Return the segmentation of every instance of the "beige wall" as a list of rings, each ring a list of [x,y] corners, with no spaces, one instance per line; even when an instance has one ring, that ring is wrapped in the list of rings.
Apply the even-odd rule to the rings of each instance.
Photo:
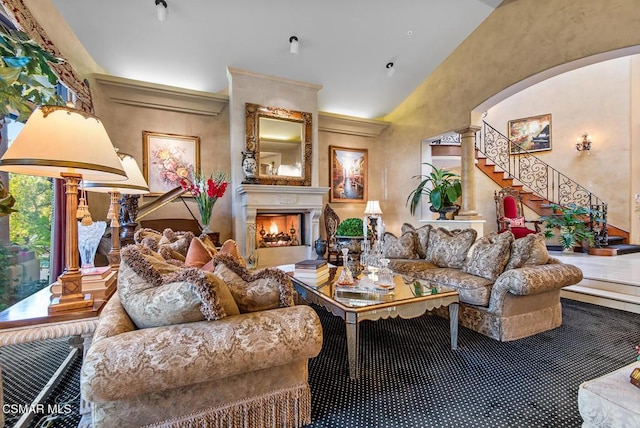
[[[199,136],[201,144],[201,171],[206,174],[217,170],[230,171],[229,117],[228,108],[225,108],[219,116],[209,116],[168,111],[120,104],[112,102],[101,86],[94,81],[90,81],[96,115],[101,118],[114,145],[123,152],[132,154],[143,171],[143,147],[142,132],[147,131],[194,136]],[[231,188],[224,197],[218,200],[215,206],[210,226],[212,230],[221,232],[221,240],[231,238]],[[179,199],[147,216],[149,219],[158,218],[192,218],[184,204]],[[90,207],[94,219],[105,219],[109,202],[106,196],[94,193],[90,195]],[[187,196],[188,205],[196,218],[200,220],[197,205]],[[154,199],[150,197],[142,197],[141,204]]]
[[[567,63],[604,52],[640,45],[640,32],[636,31],[640,12],[636,0],[620,0],[604,2],[600,0],[507,0],[499,7],[397,108],[383,119],[393,123],[383,134],[382,141],[385,153],[378,168],[388,169],[385,206],[395,207],[389,211],[395,223],[410,222],[417,223],[417,217],[411,217],[404,203],[408,194],[415,185],[411,177],[420,173],[420,142],[423,138],[451,130],[463,128],[471,124],[471,111],[497,94],[517,93],[512,87],[521,81]],[[489,224],[495,213],[483,213]],[[577,162],[572,154],[571,161]],[[622,52],[613,55],[624,56]]]

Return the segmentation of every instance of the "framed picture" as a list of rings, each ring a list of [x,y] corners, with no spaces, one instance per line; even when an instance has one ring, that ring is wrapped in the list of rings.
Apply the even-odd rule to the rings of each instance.
[[[149,196],[156,196],[161,195],[179,186],[182,178],[193,179],[192,173],[200,171],[200,138],[196,136],[184,136],[143,131],[143,162],[144,176],[149,186],[150,191]]]
[[[368,161],[368,153],[367,149],[354,149],[329,146],[330,172],[330,202],[366,202],[368,179],[367,173]]]
[[[531,152],[551,150],[551,113],[537,116],[514,120],[508,122],[508,136],[512,144],[510,144],[510,154],[516,154],[525,151]]]

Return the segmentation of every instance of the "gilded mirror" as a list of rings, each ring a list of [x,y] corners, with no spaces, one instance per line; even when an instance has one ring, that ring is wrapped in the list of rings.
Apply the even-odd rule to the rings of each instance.
[[[312,144],[311,140],[312,128],[312,114],[308,113],[247,103],[245,108],[246,120],[246,142],[245,149],[247,153],[253,153],[257,164],[255,183],[260,184],[311,186]]]

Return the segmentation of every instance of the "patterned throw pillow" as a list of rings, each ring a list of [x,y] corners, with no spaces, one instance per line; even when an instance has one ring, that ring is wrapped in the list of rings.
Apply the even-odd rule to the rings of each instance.
[[[515,218],[510,220],[510,225],[513,227],[525,227],[525,217],[517,217]]]
[[[475,242],[469,251],[469,254],[462,268],[463,272],[495,281],[502,272],[509,259],[511,243],[515,240],[512,232],[506,232],[499,234],[492,232],[488,236],[480,238]]]
[[[294,306],[294,288],[289,278],[281,269],[267,268],[255,272],[251,272],[241,265],[238,260],[226,254],[220,253],[213,258],[214,274],[223,280],[230,290],[238,306],[241,313],[254,312],[282,307]]]
[[[402,234],[399,238],[389,232],[385,232],[383,236],[383,242],[382,251],[386,258],[393,259],[418,259],[417,247],[418,245],[417,238],[417,234],[411,231]]]
[[[144,328],[198,321],[219,319],[225,316],[239,314],[239,310],[226,284],[211,273],[188,267],[178,267],[163,260],[149,249],[141,245],[128,245],[121,250],[121,261],[118,282],[118,292],[122,305],[137,328]]]
[[[461,268],[465,261],[469,249],[476,239],[477,235],[477,231],[473,229],[456,229],[450,231],[441,227],[433,229],[429,235],[429,241],[426,260],[440,267]]]
[[[423,259],[426,257],[428,246],[429,235],[434,226],[428,224],[416,229],[411,224],[405,223],[401,226],[401,231],[403,234],[407,232],[415,232],[417,235],[417,245],[416,250],[419,257]]]
[[[524,237],[515,240],[511,245],[511,254],[505,270],[515,269],[525,266],[529,266],[542,265],[548,262],[549,256],[546,246],[544,234],[540,233],[538,234],[530,234]]]

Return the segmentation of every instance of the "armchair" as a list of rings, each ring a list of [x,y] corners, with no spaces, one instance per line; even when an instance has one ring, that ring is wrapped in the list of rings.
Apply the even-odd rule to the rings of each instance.
[[[494,198],[496,206],[496,210],[498,227],[498,234],[507,231],[511,231],[516,239],[532,234],[541,232],[539,220],[525,220],[522,199],[519,191],[511,187],[506,187],[498,191],[494,192]],[[534,229],[526,228],[527,223],[533,224]]]
[[[339,264],[341,253],[337,243],[336,234],[337,228],[340,223],[340,218],[331,207],[328,203],[324,209],[324,220],[327,237],[327,243],[328,253],[327,260],[332,263],[332,258],[335,258],[335,263]]]

